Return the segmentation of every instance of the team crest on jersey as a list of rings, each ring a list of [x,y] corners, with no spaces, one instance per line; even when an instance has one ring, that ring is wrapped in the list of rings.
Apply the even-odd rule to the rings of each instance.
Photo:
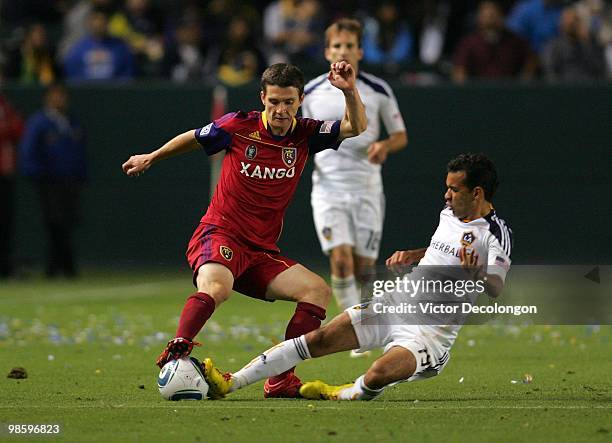
[[[223,257],[228,261],[231,261],[233,257],[233,250],[226,246],[220,246],[220,252]]]
[[[462,246],[466,246],[467,247],[471,246],[475,239],[476,239],[474,235],[471,231],[469,231],[463,233],[461,241]]]
[[[293,166],[296,161],[297,155],[297,148],[293,147],[283,147],[282,150],[282,159],[286,166],[290,167]]]
[[[324,227],[322,230],[322,234],[324,238],[328,241],[330,241],[332,238],[332,229],[329,227]]]
[[[249,145],[246,149],[245,151],[245,155],[247,159],[252,160],[256,157],[257,153],[257,147],[254,145]]]

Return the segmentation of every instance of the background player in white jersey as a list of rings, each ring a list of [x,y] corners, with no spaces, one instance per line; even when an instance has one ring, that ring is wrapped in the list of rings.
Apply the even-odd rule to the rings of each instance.
[[[358,303],[360,298],[355,276],[360,280],[364,269],[373,266],[378,256],[384,218],[384,200],[381,167],[389,154],[403,149],[407,143],[407,135],[395,96],[385,81],[357,69],[362,58],[361,40],[362,30],[360,23],[352,19],[339,19],[326,30],[325,58],[331,63],[344,60],[350,63],[357,72],[357,87],[366,106],[368,129],[359,136],[345,140],[336,152],[316,154],[313,178],[312,203],[315,226],[323,251],[330,256],[331,284],[334,296],[343,309]],[[306,117],[328,120],[341,119],[344,113],[343,98],[327,81],[327,75],[323,74],[306,84],[302,113]],[[390,137],[380,141],[381,119]]]
[[[319,381],[305,383],[300,389],[301,396],[312,399],[369,400],[381,394],[386,386],[401,381],[413,381],[431,377],[439,374],[449,360],[449,351],[461,326],[398,324],[387,324],[382,317],[377,320],[371,304],[351,307],[323,327],[297,338],[285,341],[266,351],[234,374],[221,374],[208,358],[203,362],[205,376],[211,387],[210,395],[214,398],[221,398],[227,393],[286,370],[306,359],[357,348],[366,349],[384,346],[384,354],[371,365],[367,372],[350,385],[331,386]],[[405,265],[420,261],[417,271],[428,265],[461,267],[474,279],[483,282],[488,295],[494,297],[500,296],[510,264],[512,233],[503,220],[498,217],[491,203],[498,184],[496,171],[492,162],[483,154],[463,154],[449,162],[447,169],[445,201],[447,206],[441,211],[439,224],[427,248],[395,252],[386,262],[387,266]]]

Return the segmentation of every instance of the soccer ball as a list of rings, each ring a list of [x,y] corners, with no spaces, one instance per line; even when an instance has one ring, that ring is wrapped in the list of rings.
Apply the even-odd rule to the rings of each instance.
[[[158,386],[160,394],[167,400],[201,400],[206,398],[209,387],[204,378],[199,362],[194,357],[184,357],[177,360],[173,360],[167,363],[161,370],[158,377]]]

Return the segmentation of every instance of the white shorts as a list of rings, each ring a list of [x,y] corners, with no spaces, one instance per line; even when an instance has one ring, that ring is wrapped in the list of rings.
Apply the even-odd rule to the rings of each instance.
[[[384,324],[384,321],[377,322],[376,317],[382,315],[372,311],[373,303],[364,303],[346,309],[356,334],[360,347],[356,352],[364,352],[371,349],[382,347],[385,353],[395,346],[399,346],[411,352],[415,356],[416,364],[415,373],[405,381],[416,381],[426,379],[437,375],[444,369],[450,358],[449,348],[428,337],[420,325]]]
[[[382,191],[358,193],[325,192],[316,190],[311,194],[311,203],[313,210],[313,216],[318,238],[324,253],[329,254],[332,249],[343,244],[352,246],[358,256],[376,259],[378,256],[384,220],[385,204],[385,199]]]

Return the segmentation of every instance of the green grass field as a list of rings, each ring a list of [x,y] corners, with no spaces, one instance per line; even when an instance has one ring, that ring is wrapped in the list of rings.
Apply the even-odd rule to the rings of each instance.
[[[185,297],[193,292],[189,274],[169,273],[106,273],[89,271],[79,282],[50,282],[36,278],[22,282],[0,282],[0,441],[48,440],[117,442],[126,441],[287,441],[311,442],[322,441],[509,441],[612,441],[612,370],[611,327],[559,326],[466,326],[459,335],[449,365],[439,377],[423,382],[394,386],[376,401],[346,403],[298,400],[263,400],[261,382],[221,401],[167,402],[157,392],[154,360],[175,328]],[[236,295],[217,311],[200,336],[205,345],[193,353],[198,357],[212,356],[221,368],[235,371],[259,352],[281,339],[294,305],[287,303],[264,303]],[[346,353],[305,362],[297,371],[303,379],[319,378],[335,383],[351,381],[368,367],[372,359],[349,359]],[[52,437],[9,435],[7,424],[39,424],[58,423],[62,434]],[[29,378],[18,380],[6,378],[13,367],[25,367]],[[533,375],[532,383],[522,383],[525,373]]]

